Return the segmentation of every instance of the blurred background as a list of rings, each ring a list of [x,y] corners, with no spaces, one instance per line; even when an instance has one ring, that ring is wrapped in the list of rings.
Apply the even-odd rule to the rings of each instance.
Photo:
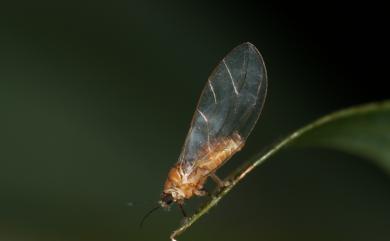
[[[242,42],[249,41],[256,45],[266,61],[269,77],[268,98],[261,118],[247,142],[247,146],[218,172],[223,176],[290,132],[329,112],[357,104],[389,98],[388,79],[388,29],[384,7],[371,3],[344,6],[337,2],[293,3],[233,1],[129,1],[34,1],[0,4],[0,240],[13,241],[47,240],[78,241],[168,240],[169,234],[181,222],[181,214],[175,206],[170,212],[160,211],[151,216],[142,230],[137,226],[143,215],[157,204],[168,170],[177,161],[198,98],[210,72],[226,53]],[[210,212],[183,235],[179,240],[261,240],[265,241],[288,240],[390,240],[390,178],[368,160],[337,152],[319,149],[301,150],[291,149],[277,155],[253,172]],[[204,199],[195,199],[185,205],[190,214]]]

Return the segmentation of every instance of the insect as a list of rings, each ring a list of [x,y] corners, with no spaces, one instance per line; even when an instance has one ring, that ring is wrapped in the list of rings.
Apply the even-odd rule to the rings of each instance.
[[[211,74],[202,92],[193,117],[179,160],[169,171],[158,206],[150,211],[143,220],[152,212],[160,207],[166,208],[173,203],[178,204],[185,217],[186,215],[182,206],[184,202],[194,196],[204,196],[206,192],[203,187],[209,176],[221,187],[228,184],[218,178],[215,173],[219,168],[237,152],[241,150],[258,119],[265,101],[267,89],[267,78],[265,65],[261,55],[254,45],[248,42],[239,45],[229,52],[216,67]]]

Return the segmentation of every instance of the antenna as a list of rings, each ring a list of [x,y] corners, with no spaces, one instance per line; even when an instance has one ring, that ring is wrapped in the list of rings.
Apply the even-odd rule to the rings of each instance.
[[[145,214],[140,223],[139,227],[142,228],[143,226],[144,221],[154,212],[160,208],[162,206],[158,205],[160,206],[157,206],[153,208],[148,212]]]

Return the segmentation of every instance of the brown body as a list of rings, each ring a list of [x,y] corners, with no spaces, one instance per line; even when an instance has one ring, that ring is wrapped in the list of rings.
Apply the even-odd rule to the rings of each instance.
[[[188,199],[195,195],[201,196],[204,193],[203,186],[209,175],[213,173],[224,164],[224,162],[230,158],[244,146],[244,142],[237,132],[230,137],[225,137],[218,139],[202,148],[200,155],[201,159],[195,161],[194,165],[189,168],[181,162],[172,167],[168,174],[168,177],[164,185],[163,195],[170,195],[174,202],[183,202],[184,199]]]

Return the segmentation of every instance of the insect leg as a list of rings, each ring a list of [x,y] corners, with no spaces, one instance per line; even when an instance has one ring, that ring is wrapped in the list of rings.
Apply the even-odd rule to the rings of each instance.
[[[225,187],[229,185],[229,182],[227,181],[222,181],[215,173],[211,173],[210,176],[213,180],[218,186],[220,188],[221,188]]]
[[[186,218],[188,217],[184,209],[182,204],[180,203],[178,203],[178,205],[185,219]]]
[[[212,197],[211,193],[203,187],[201,189],[195,190],[195,195],[200,196],[205,196],[207,195],[208,197]]]

